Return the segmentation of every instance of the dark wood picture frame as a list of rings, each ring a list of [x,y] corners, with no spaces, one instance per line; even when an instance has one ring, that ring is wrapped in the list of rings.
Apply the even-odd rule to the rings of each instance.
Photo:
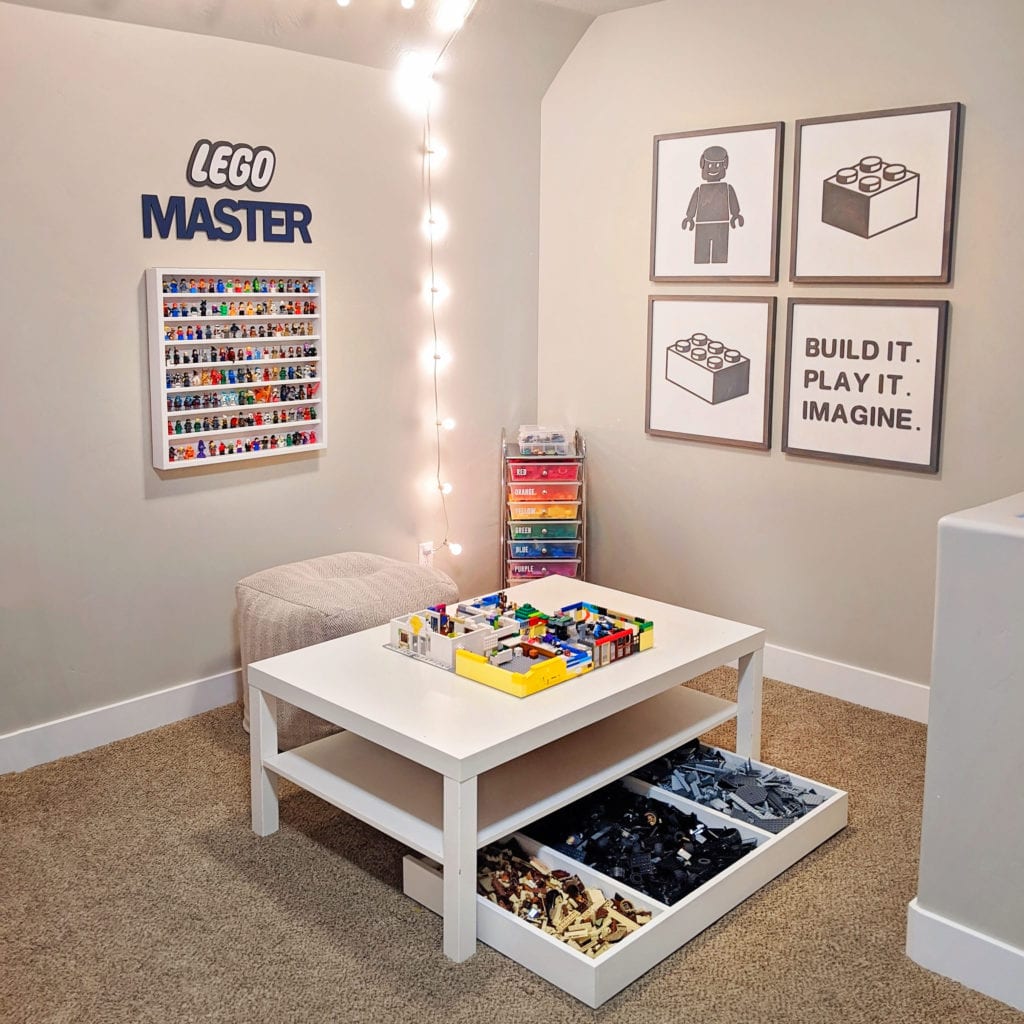
[[[955,213],[959,171],[959,153],[963,115],[963,103],[953,102],[913,107],[907,107],[797,120],[795,134],[790,263],[789,280],[795,283],[858,284],[949,284],[952,272]],[[886,275],[852,274],[843,275],[806,273],[798,275],[799,221],[803,132],[805,128],[818,125],[932,113],[948,110],[950,117],[947,152],[944,218],[940,272],[935,275]],[[817,189],[821,187],[816,179],[813,187]]]
[[[783,409],[782,452],[795,456],[924,473],[935,473],[939,471],[949,324],[950,304],[947,300],[882,299],[791,297],[788,301]],[[887,307],[927,307],[937,310],[936,330],[935,372],[933,381],[930,455],[928,463],[912,463],[793,447],[789,444],[790,406],[792,371],[794,308],[800,305],[862,306]]]
[[[784,121],[755,124],[655,135],[653,142],[653,154],[650,261],[650,280],[659,283],[774,283],[778,280],[779,229],[784,128]],[[686,138],[715,137],[727,134],[761,131],[775,130],[775,139],[773,167],[771,230],[768,273],[761,275],[733,275],[726,272],[722,274],[657,275],[655,264],[657,248],[657,220],[659,185],[659,147],[662,142]]]
[[[731,296],[713,295],[648,295],[648,310],[645,416],[645,432],[651,436],[666,437],[748,449],[769,450],[771,446],[771,432],[774,367],[774,351],[777,305],[776,296]],[[651,423],[654,326],[654,312],[655,302],[755,303],[766,306],[765,364],[763,388],[763,421],[762,436],[759,441],[749,441],[713,435],[670,430],[662,428],[652,428]]]

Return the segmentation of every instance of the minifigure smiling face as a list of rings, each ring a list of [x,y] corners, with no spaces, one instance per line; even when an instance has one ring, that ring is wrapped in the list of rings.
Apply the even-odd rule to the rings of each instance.
[[[700,164],[703,179],[710,182],[718,181],[724,178],[728,165],[728,153],[723,147],[717,146],[707,147],[701,157]]]

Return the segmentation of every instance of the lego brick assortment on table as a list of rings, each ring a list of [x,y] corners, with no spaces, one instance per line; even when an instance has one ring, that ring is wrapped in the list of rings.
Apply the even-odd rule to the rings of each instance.
[[[784,772],[754,764],[748,760],[739,764],[731,763],[716,749],[694,740],[637,770],[634,775],[661,788],[715,809],[741,821],[772,833],[778,833],[824,802],[826,797],[811,788],[796,784]]]
[[[529,857],[513,839],[487,847],[480,851],[478,862],[478,892],[493,903],[592,958],[598,956],[651,920],[651,913],[616,894],[609,898],[602,889],[586,885],[579,877],[561,869],[552,870],[540,860]]]
[[[527,603],[514,603],[504,591],[454,605],[438,605],[391,619],[388,648],[517,696],[523,697],[651,648],[654,642],[654,622],[580,601],[547,614]]]
[[[757,842],[744,838],[736,828],[707,826],[696,816],[671,805],[635,794],[615,783],[545,817],[526,829],[528,836],[668,906],[677,902],[753,850]]]

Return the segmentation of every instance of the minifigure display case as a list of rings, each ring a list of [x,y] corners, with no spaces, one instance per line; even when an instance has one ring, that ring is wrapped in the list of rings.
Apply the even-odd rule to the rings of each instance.
[[[531,443],[530,428],[521,428],[519,438],[509,438],[503,431],[501,441],[501,520],[500,571],[505,587],[554,574],[579,579],[586,579],[586,444],[579,430],[553,443]]]
[[[289,455],[324,449],[327,443],[324,389],[326,340],[323,271],[151,268],[146,273],[148,309],[153,465],[163,471]]]

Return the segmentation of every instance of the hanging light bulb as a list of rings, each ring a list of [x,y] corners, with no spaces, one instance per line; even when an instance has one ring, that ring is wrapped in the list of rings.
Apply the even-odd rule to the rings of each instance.
[[[462,27],[472,5],[471,0],[443,0],[438,9],[435,21],[436,27],[445,32],[456,32]]]
[[[442,420],[438,421],[437,425],[443,429],[449,431],[455,428],[456,422],[453,418],[447,417]]]
[[[448,154],[447,148],[435,138],[431,137],[426,149],[425,153],[430,165],[431,172],[435,172],[445,160]]]
[[[427,239],[435,242],[440,240],[446,234],[448,227],[448,219],[443,210],[436,206],[425,212],[422,224],[422,229]]]
[[[421,361],[424,368],[429,372],[433,372],[435,365],[439,372],[445,369],[452,361],[452,354],[443,344],[430,341],[423,349],[421,355]]]
[[[399,58],[395,82],[398,95],[402,105],[411,112],[422,114],[428,107],[435,94],[437,84],[433,79],[434,61],[429,54],[411,51],[404,51]]]
[[[459,556],[462,552],[462,545],[456,542],[448,542],[448,548],[450,552],[453,556]]]
[[[450,290],[442,278],[435,274],[425,280],[423,294],[426,299],[431,305],[436,306],[440,305],[450,294]]]
[[[447,495],[451,493],[453,489],[453,485],[449,482],[444,482],[439,485],[439,489],[443,495]]]

